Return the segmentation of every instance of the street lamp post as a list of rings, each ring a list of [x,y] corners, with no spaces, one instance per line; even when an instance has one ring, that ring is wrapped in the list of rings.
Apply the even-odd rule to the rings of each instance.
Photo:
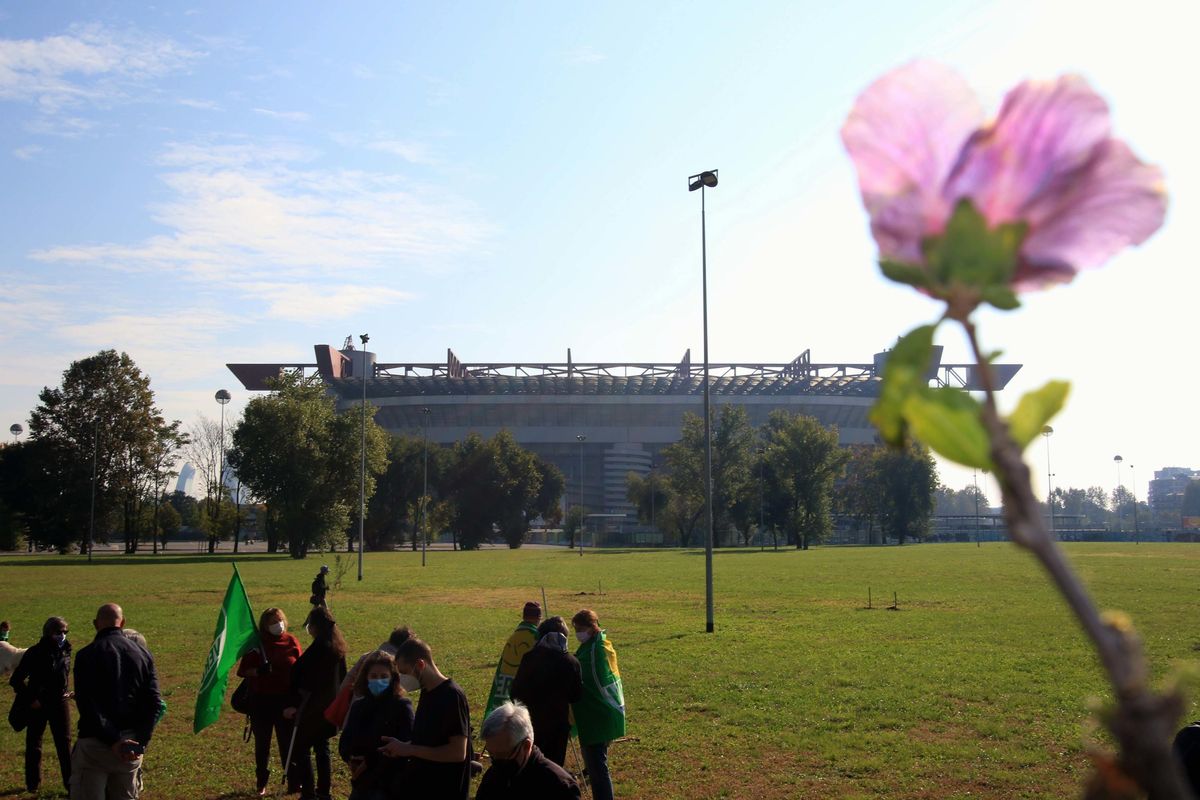
[[[656,530],[655,517],[656,495],[657,478],[654,472],[656,465],[652,460],[650,466],[649,481],[649,485],[651,505],[651,523],[652,529]]]
[[[688,192],[700,189],[702,199],[702,304],[703,326],[703,394],[705,441],[705,491],[707,518],[705,545],[706,587],[706,633],[714,632],[713,591],[713,566],[714,512],[712,498],[711,414],[710,401],[707,299],[706,234],[705,209],[705,189],[718,186],[718,170],[712,170],[689,176]]]
[[[1136,490],[1136,480],[1135,465],[1130,464],[1131,476],[1131,491],[1133,502],[1133,515],[1135,544],[1140,544],[1140,535],[1138,517],[1137,499]]]
[[[224,431],[225,407],[231,400],[231,395],[227,390],[221,389],[215,393],[214,398],[221,407],[221,417],[218,452],[219,456],[219,462],[217,476],[217,493],[216,506],[213,512],[214,530],[219,517],[224,491],[224,470],[223,463],[225,446]],[[238,543],[235,536],[234,553],[238,553]]]
[[[1114,461],[1116,465],[1118,485],[1114,498],[1114,510],[1116,514],[1118,525],[1118,533],[1123,533],[1123,528],[1120,510],[1121,489],[1123,488],[1121,477],[1121,464],[1124,460],[1120,454],[1114,456]]]
[[[756,449],[756,454],[759,459],[760,509],[759,531],[760,545],[760,552],[765,550],[764,521],[764,482],[763,478],[765,459],[765,449],[760,447]]]
[[[1047,464],[1047,502],[1049,513],[1049,523],[1050,533],[1053,535],[1055,531],[1054,514],[1054,505],[1051,480],[1052,476],[1050,462],[1050,446],[1049,441],[1054,432],[1053,428],[1049,425],[1045,425],[1041,432],[1045,440]]]
[[[368,373],[367,344],[369,340],[369,334],[363,334],[359,336],[362,346],[359,362],[362,374],[361,438],[360,481],[360,514],[359,523],[357,581],[363,581],[363,553],[365,537],[365,482],[366,460],[366,400]]]
[[[99,421],[97,418],[94,423],[93,440],[93,464],[91,484],[91,493],[89,519],[88,562],[92,564],[92,555],[94,547],[94,535],[95,501],[97,477],[98,449],[98,433]]]
[[[422,567],[426,565],[426,546],[428,536],[426,518],[426,511],[428,488],[428,433],[431,410],[427,407],[423,407],[422,412],[424,423],[423,458],[423,488],[421,512],[422,560]]]
[[[24,430],[22,425],[15,423],[10,426],[10,432],[14,438],[14,444],[18,443],[20,435],[22,434]]]
[[[973,478],[975,509],[975,527],[977,548],[981,546],[980,541],[981,532],[979,508],[979,493],[977,477],[978,473],[978,468],[973,469]]]
[[[580,510],[578,535],[579,539],[579,554],[582,558],[583,552],[583,543],[586,515],[584,507],[583,461],[583,444],[587,439],[586,435],[579,434],[575,437],[579,443],[579,472],[578,476],[579,484],[579,506]]]

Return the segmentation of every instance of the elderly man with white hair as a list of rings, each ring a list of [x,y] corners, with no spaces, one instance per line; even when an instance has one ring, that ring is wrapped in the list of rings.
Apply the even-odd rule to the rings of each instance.
[[[480,729],[493,764],[483,776],[475,800],[516,800],[520,798],[536,798],[540,800],[575,800],[580,798],[580,789],[575,780],[561,767],[544,756],[534,743],[534,732],[528,710],[521,703],[505,702],[490,713]]]

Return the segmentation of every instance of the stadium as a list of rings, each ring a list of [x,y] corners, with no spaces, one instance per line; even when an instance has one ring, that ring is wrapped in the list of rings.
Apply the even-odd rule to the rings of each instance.
[[[565,363],[464,363],[450,350],[442,363],[383,363],[370,351],[355,349],[349,337],[341,349],[317,344],[313,363],[227,364],[246,390],[268,390],[267,380],[289,370],[320,375],[342,411],[359,405],[364,395],[378,409],[376,420],[388,433],[428,437],[430,442],[448,446],[474,432],[486,437],[507,429],[519,443],[558,467],[566,478],[566,501],[613,516],[632,516],[633,510],[625,495],[628,472],[646,473],[660,463],[660,450],[679,439],[684,413],[703,414],[703,364],[692,362],[689,350],[678,363],[595,363],[574,361],[568,349]],[[753,426],[760,426],[776,410],[811,415],[827,426],[837,426],[842,445],[872,443],[876,437],[866,415],[878,394],[886,352],[878,353],[867,363],[815,363],[807,350],[788,363],[714,363],[709,366],[713,413],[728,404],[744,407]],[[937,384],[975,390],[982,389],[975,365],[942,363],[938,347],[928,377]],[[993,364],[997,388],[1004,388],[1021,365]]]

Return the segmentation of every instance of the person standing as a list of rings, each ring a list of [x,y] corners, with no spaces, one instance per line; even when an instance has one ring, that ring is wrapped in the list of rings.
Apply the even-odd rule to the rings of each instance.
[[[538,624],[541,618],[541,608],[538,603],[530,601],[524,604],[521,621],[506,642],[497,666],[492,687],[484,713],[485,717],[501,704],[509,700],[511,683],[526,653],[532,650],[537,641]]]
[[[530,797],[539,800],[579,800],[581,789],[571,775],[544,755],[535,744],[535,731],[527,709],[519,703],[506,702],[493,711],[484,721],[481,731],[493,764],[482,778],[475,800],[525,800]]]
[[[137,798],[139,793],[137,775],[152,735],[161,700],[153,658],[148,651],[121,634],[126,620],[120,606],[110,603],[100,607],[93,623],[97,633],[92,643],[81,649],[75,658],[74,669],[75,696],[79,717],[77,742],[72,752],[70,794],[73,800],[127,800]]]
[[[564,766],[571,727],[569,713],[571,704],[580,701],[582,694],[581,666],[576,657],[567,652],[567,626],[562,617],[556,616],[548,619],[538,627],[539,642],[522,660],[511,686],[511,699],[522,702],[528,710],[538,748],[549,759],[560,766]]]
[[[331,791],[331,765],[329,741],[336,732],[336,727],[325,719],[324,711],[333,701],[346,672],[346,643],[331,613],[324,606],[313,607],[305,626],[314,640],[292,665],[290,703],[283,713],[285,719],[294,720],[296,732],[289,773],[295,775],[302,800],[329,800]],[[316,781],[313,785],[313,757],[316,761]]]
[[[580,664],[583,680],[582,698],[573,707],[582,755],[588,774],[594,800],[613,800],[613,790],[608,764],[607,753],[610,742],[625,735],[626,729],[625,704],[616,651],[599,625],[597,616],[591,609],[582,609],[574,615],[572,622],[579,645],[576,655]]]
[[[47,619],[43,626],[43,637],[24,653],[10,680],[10,684],[18,694],[15,702],[26,704],[28,710],[26,731],[25,780],[27,791],[37,794],[41,779],[42,744],[45,728],[49,725],[57,754],[64,787],[69,791],[71,770],[69,693],[68,688],[71,663],[71,645],[68,639],[68,624],[63,618],[55,616]]]
[[[350,765],[352,772],[352,790],[349,800],[390,800],[407,794],[404,790],[406,760],[390,758],[378,751],[384,736],[405,742],[411,738],[414,715],[412,704],[399,684],[399,675],[393,655],[381,650],[367,655],[361,662],[355,685],[355,694],[363,694],[350,708],[339,743],[339,755]]]
[[[320,607],[327,608],[327,602],[326,598],[328,591],[326,576],[329,572],[329,567],[326,565],[322,565],[312,583],[310,602],[314,607]]]
[[[237,675],[249,681],[251,696],[250,725],[254,738],[256,783],[259,796],[265,796],[270,777],[270,755],[272,733],[274,733],[279,751],[280,763],[285,760],[291,726],[283,719],[283,710],[288,703],[292,667],[301,656],[301,647],[296,637],[287,631],[287,617],[280,608],[267,608],[260,616],[259,625],[260,647],[247,653],[240,662]]]
[[[413,636],[399,648],[396,659],[401,687],[410,692],[420,689],[421,695],[415,715],[411,742],[389,737],[379,751],[389,757],[412,757],[410,790],[413,796],[428,800],[466,800],[469,791],[470,777],[469,739],[470,735],[469,705],[462,689],[437,668],[428,644]]]

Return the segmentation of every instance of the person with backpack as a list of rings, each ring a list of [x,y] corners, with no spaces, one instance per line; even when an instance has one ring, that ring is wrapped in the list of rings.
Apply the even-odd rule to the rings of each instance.
[[[315,607],[327,608],[327,599],[328,588],[326,576],[330,572],[328,565],[322,565],[319,570],[311,585],[311,590],[310,603]]]
[[[254,740],[256,783],[259,796],[265,796],[270,778],[271,739],[274,732],[281,764],[285,759],[291,727],[283,717],[283,710],[287,706],[291,688],[291,669],[303,652],[297,637],[287,631],[287,617],[280,608],[267,608],[260,616],[259,629],[260,646],[243,656],[236,673],[248,682],[250,697],[249,721]],[[289,784],[296,785],[294,772],[289,772]]]
[[[556,616],[548,619],[538,627],[538,644],[524,656],[511,686],[511,699],[521,702],[528,710],[538,748],[549,759],[560,766],[564,766],[571,727],[569,713],[571,704],[580,701],[582,694],[581,666],[576,657],[567,652],[567,626],[562,617]]]
[[[295,775],[302,800],[329,800],[331,795],[331,765],[329,741],[336,733],[336,727],[325,718],[324,711],[334,700],[339,686],[347,671],[345,657],[347,650],[345,639],[328,609],[318,606],[309,613],[305,627],[314,640],[291,667],[289,704],[283,711],[283,718],[294,721],[295,728],[291,759],[288,765],[289,775]],[[314,785],[313,760],[314,756],[316,763],[316,780]]]
[[[355,694],[363,694],[351,705],[339,742],[339,755],[350,765],[352,773],[352,789],[349,800],[395,800],[408,794],[405,790],[407,759],[389,758],[378,750],[385,736],[405,742],[411,738],[414,715],[412,703],[401,688],[394,655],[381,650],[367,655],[360,662],[355,683]]]
[[[625,702],[615,649],[599,625],[597,615],[591,609],[582,609],[574,615],[572,621],[579,644],[576,654],[581,668],[583,688],[582,697],[573,707],[582,756],[587,770],[594,800],[613,800],[613,791],[607,755],[610,742],[625,735],[626,729]]]
[[[68,640],[68,623],[61,617],[54,616],[45,621],[41,639],[24,652],[10,680],[10,684],[17,693],[14,703],[22,703],[26,710],[25,784],[28,792],[37,794],[41,780],[42,742],[47,724],[50,729],[57,755],[64,787],[69,791],[71,771],[70,720],[68,683],[71,669],[71,644]]]

